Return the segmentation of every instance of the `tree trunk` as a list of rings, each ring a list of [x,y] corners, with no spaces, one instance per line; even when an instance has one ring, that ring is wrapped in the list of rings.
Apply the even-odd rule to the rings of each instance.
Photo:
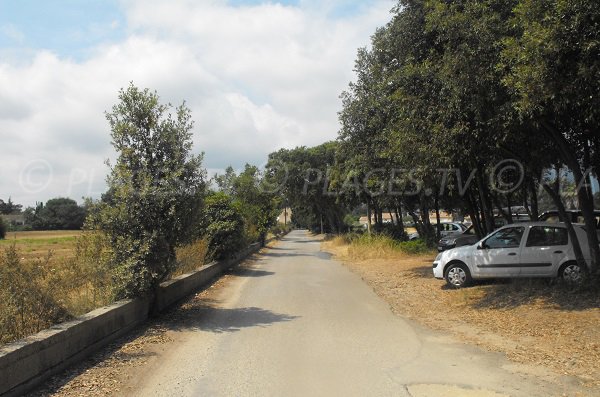
[[[583,268],[587,268],[582,251],[580,244],[569,216],[567,214],[563,203],[558,193],[552,188],[546,184],[543,184],[543,187],[550,196],[554,202],[558,209],[560,218],[562,219],[566,225],[568,231],[569,237],[572,242],[575,256],[578,264]]]
[[[478,166],[478,171],[476,176],[478,187],[481,205],[482,215],[483,220],[485,224],[485,233],[487,234],[491,232],[495,229],[495,225],[492,212],[488,194],[485,185],[483,178],[483,167]]]
[[[593,197],[589,197],[587,188],[578,188],[577,194],[579,205],[584,217],[586,234],[591,256],[590,270],[595,274],[598,270],[598,266],[600,263],[600,250],[596,228],[596,220],[594,213]],[[561,132],[559,132],[553,125],[542,119],[541,124],[550,137],[555,141],[565,163],[573,173],[577,185],[584,180],[584,174],[586,170],[582,171],[575,152],[572,147]]]

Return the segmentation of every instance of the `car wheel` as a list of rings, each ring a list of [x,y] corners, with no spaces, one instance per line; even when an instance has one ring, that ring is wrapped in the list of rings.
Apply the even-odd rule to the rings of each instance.
[[[461,288],[466,286],[470,284],[471,280],[470,272],[465,264],[461,263],[451,263],[446,270],[445,278],[448,284],[455,288]]]
[[[569,284],[579,284],[583,281],[585,274],[585,270],[576,262],[568,262],[562,266],[560,272],[559,270],[559,275],[563,280]]]

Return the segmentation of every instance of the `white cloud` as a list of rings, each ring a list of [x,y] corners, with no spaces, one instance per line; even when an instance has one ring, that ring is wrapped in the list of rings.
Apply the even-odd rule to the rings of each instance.
[[[233,7],[222,1],[202,2],[190,1],[172,2],[131,0],[124,2],[128,35],[125,40],[92,49],[89,58],[81,62],[60,58],[49,51],[38,52],[28,63],[0,63],[0,136],[3,165],[0,169],[0,199],[12,195],[13,200],[27,205],[56,196],[68,195],[76,199],[90,195],[97,197],[104,190],[105,160],[111,153],[108,125],[102,113],[116,103],[118,90],[132,81],[139,86],[157,90],[162,99],[177,105],[186,100],[195,122],[194,137],[196,150],[206,152],[205,167],[213,169],[223,168],[230,164],[237,168],[247,162],[259,164],[264,162],[268,153],[282,147],[313,145],[335,138],[338,128],[336,112],[340,109],[339,95],[353,77],[352,69],[357,47],[367,44],[375,28],[387,22],[392,2],[386,1],[374,2],[360,16],[336,17],[320,12],[316,3],[308,1],[297,7],[270,4]],[[43,172],[38,169],[28,174],[25,166],[38,159],[44,159],[52,168],[52,182],[42,191],[36,192],[31,186],[42,186]],[[33,178],[27,190],[18,179],[24,175]],[[334,9],[335,2],[329,2],[329,9]]]

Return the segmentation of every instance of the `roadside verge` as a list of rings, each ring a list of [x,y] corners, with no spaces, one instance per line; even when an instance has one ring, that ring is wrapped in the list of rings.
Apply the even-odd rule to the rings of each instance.
[[[49,378],[92,354],[146,321],[150,315],[159,313],[191,294],[209,285],[219,276],[261,248],[256,242],[228,260],[208,264],[191,273],[182,275],[161,284],[153,298],[140,298],[120,301],[108,306],[94,310],[72,321],[56,325],[24,339],[0,347],[0,396],[17,396],[22,395],[33,389]],[[282,236],[267,240],[269,242]]]

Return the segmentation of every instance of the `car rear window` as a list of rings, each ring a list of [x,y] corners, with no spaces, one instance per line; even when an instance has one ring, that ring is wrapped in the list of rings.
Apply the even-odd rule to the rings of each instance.
[[[552,227],[540,226],[533,226],[530,230],[527,240],[526,246],[529,247],[543,246],[568,245],[568,234],[565,228]]]

